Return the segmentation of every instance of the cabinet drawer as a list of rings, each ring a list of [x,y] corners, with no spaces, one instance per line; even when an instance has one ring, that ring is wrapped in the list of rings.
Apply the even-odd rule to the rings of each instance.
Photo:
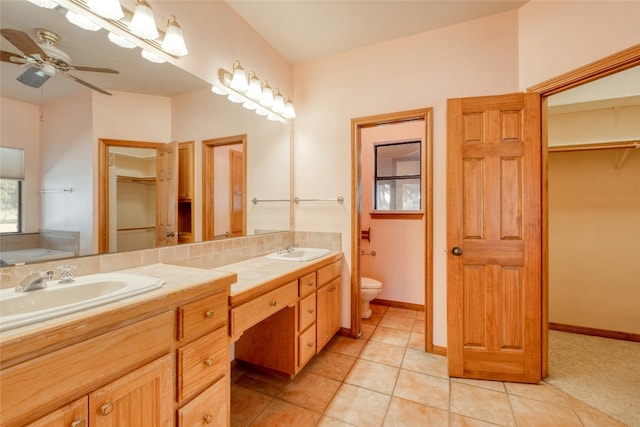
[[[316,326],[314,325],[307,330],[299,336],[299,366],[302,367],[316,352]]]
[[[209,425],[214,426],[228,426],[230,423],[230,398],[229,400],[230,389],[229,376],[225,376],[208,388],[178,411],[178,427],[188,427]]]
[[[178,308],[178,340],[191,339],[197,337],[214,330],[226,323],[228,303],[226,293],[222,292],[184,305]]]
[[[177,350],[178,360],[178,400],[183,401],[213,382],[218,378],[224,375],[228,374],[229,364],[229,352],[227,342],[226,328],[219,328],[219,329],[200,338],[193,342],[182,347]]]
[[[315,292],[300,301],[299,306],[299,327],[298,331],[304,331],[307,327],[315,322],[316,318],[316,297]]]
[[[302,297],[312,292],[316,289],[316,271],[306,275],[300,278],[299,279],[299,296]]]
[[[317,286],[319,287],[324,285],[329,282],[333,279],[341,275],[342,267],[342,259],[328,265],[317,270]]]
[[[298,288],[298,280],[290,282],[290,283],[241,305],[235,308],[231,309],[231,326],[230,335],[236,339],[246,330],[287,306],[295,306],[297,298]]]

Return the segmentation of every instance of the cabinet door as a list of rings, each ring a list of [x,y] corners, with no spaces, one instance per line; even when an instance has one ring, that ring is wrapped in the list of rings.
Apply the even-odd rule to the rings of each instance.
[[[83,397],[69,404],[26,426],[27,427],[88,427],[88,404],[87,397]]]
[[[317,294],[317,351],[320,351],[338,330],[340,326],[340,276],[326,285],[318,289]]]
[[[134,371],[94,392],[89,395],[89,419],[91,427],[114,427],[118,426],[137,427],[165,427],[173,425],[173,374],[173,360],[169,354]]]

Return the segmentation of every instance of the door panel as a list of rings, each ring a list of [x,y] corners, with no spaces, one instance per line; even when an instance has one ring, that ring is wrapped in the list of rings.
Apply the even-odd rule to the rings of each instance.
[[[541,375],[541,181],[540,97],[536,94],[511,94],[498,96],[448,100],[448,140],[447,237],[449,252],[447,266],[448,288],[448,341],[449,375],[459,377],[526,382],[539,382]]]
[[[178,214],[178,142],[166,143],[158,150],[157,171],[157,206],[156,229],[156,246],[169,246],[178,244],[177,222]]]
[[[245,186],[244,181],[244,153],[234,150],[230,150],[230,193],[231,197],[230,204],[230,237],[236,237],[245,235],[245,221],[244,190]]]

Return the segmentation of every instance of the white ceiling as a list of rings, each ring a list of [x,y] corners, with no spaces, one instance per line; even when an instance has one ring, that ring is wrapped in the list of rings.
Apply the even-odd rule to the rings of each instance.
[[[268,41],[290,62],[294,64],[398,38],[412,35],[482,17],[519,8],[528,1],[502,0],[497,1],[475,0],[429,0],[345,1],[317,0],[280,1],[266,0],[227,0],[228,4],[250,25]]]

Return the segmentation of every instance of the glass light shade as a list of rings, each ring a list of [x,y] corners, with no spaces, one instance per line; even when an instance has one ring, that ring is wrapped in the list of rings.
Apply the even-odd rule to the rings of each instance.
[[[152,52],[143,49],[141,52],[141,56],[151,62],[158,63],[158,64],[166,62],[166,60],[158,55]]]
[[[270,84],[266,83],[262,91],[262,97],[260,101],[260,103],[266,107],[270,107],[273,105],[274,99],[274,94],[273,89],[268,85]]]
[[[271,113],[270,112],[267,116],[267,119],[270,121],[276,121],[281,120],[275,114]]]
[[[242,106],[247,109],[250,110],[256,110],[257,106],[254,103],[245,101]]]
[[[73,24],[83,29],[91,31],[96,31],[102,28],[101,26],[96,24],[86,17],[70,10],[68,10],[65,15],[66,19]]]
[[[250,77],[247,92],[247,94],[250,98],[258,100],[262,98],[262,86],[259,80],[255,74]]]
[[[243,103],[244,101],[243,99],[232,93],[229,93],[227,99],[228,97],[228,100],[234,103]]]
[[[274,101],[272,109],[274,112],[279,114],[283,112],[285,108],[284,99],[283,97],[278,91],[274,97]]]
[[[170,54],[178,56],[184,56],[188,54],[188,51],[183,36],[182,29],[176,21],[175,16],[172,15],[169,20],[162,44],[162,49]]]
[[[101,16],[108,19],[114,20],[118,20],[124,17],[124,14],[121,6],[119,0],[87,0],[87,5],[92,11]]]
[[[228,94],[227,90],[224,89],[214,84],[211,89],[212,92],[218,95],[226,95]]]
[[[282,114],[284,118],[291,119],[295,118],[296,116],[293,104],[292,103],[288,98],[285,104],[284,110]]]
[[[56,3],[50,0],[27,0],[31,3],[37,6],[49,9],[52,9],[59,5]]]
[[[138,0],[136,4],[134,15],[129,25],[129,28],[133,34],[145,39],[157,39],[159,35],[155,22],[153,12],[147,1],[143,0]]]
[[[129,49],[136,47],[136,44],[135,44],[123,37],[117,34],[110,32],[109,32],[108,36],[107,36],[110,41],[115,44],[121,47]]]
[[[231,87],[235,90],[242,91],[246,91],[248,87],[248,83],[246,74],[244,68],[238,63],[237,67],[234,64],[233,74],[231,82]]]
[[[266,116],[270,113],[269,112],[267,109],[260,107],[256,109],[256,114],[260,116]]]

